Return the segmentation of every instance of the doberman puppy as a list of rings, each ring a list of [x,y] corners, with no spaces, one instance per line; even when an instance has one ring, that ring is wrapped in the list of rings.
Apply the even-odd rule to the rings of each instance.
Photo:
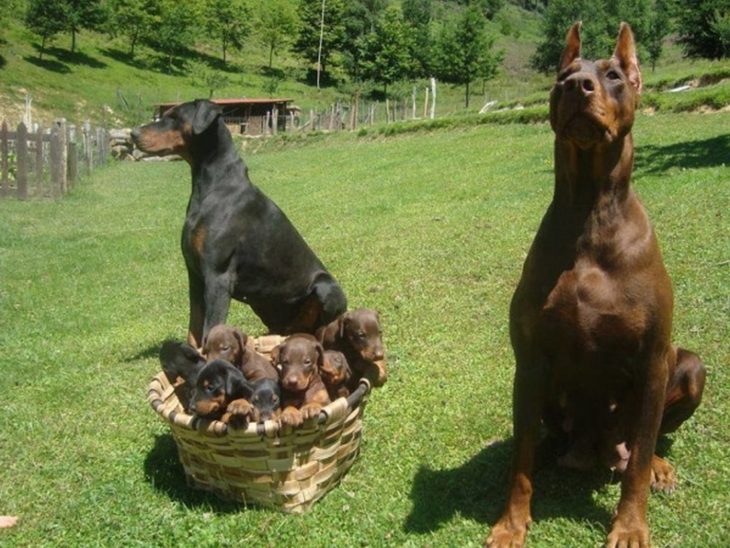
[[[189,277],[190,316],[188,342],[198,349],[212,327],[226,321],[231,298],[247,303],[272,333],[313,332],[346,310],[346,295],[278,206],[250,182],[246,167],[221,116],[221,108],[209,101],[197,100],[172,107],[156,122],[134,129],[131,136],[138,148],[148,153],[159,155],[177,153],[191,165],[192,189],[182,233],[182,250]]]
[[[263,379],[278,380],[278,374],[268,359],[247,347],[248,336],[237,328],[222,324],[213,327],[204,339],[203,346],[203,353],[208,361],[216,359],[225,359],[242,371],[247,380],[254,382]]]
[[[367,377],[374,386],[381,386],[386,382],[388,374],[379,315],[375,310],[361,308],[344,313],[327,325],[318,329],[316,336],[326,350],[338,350],[344,354],[354,374],[352,378],[355,385],[362,376]]]
[[[513,397],[514,447],[510,488],[506,507],[487,540],[487,546],[523,546],[529,521],[534,454],[542,419],[550,432],[564,437],[571,445],[562,462],[584,467],[594,456],[623,471],[620,500],[607,541],[608,547],[650,546],[646,512],[649,488],[671,491],[676,482],[672,466],[654,454],[658,434],[675,430],[699,405],[705,382],[705,370],[697,355],[670,344],[673,293],[656,238],[645,211],[630,186],[633,159],[632,124],[642,82],[631,27],[622,22],[612,58],[593,62],[580,58],[580,22],[569,30],[556,82],[550,96],[550,122],[555,134],[555,183],[553,201],[546,212],[529,253],[510,308],[510,334],[516,360]]]
[[[250,402],[254,392],[254,385],[247,381],[239,370],[227,361],[221,359],[217,359],[207,363],[198,373],[192,393],[190,405],[190,411],[200,416],[211,420],[216,419],[235,427],[244,428],[255,415],[254,408]]]
[[[278,381],[267,378],[263,378],[254,382],[251,403],[254,407],[253,414],[253,420],[256,422],[262,422],[273,418],[277,413],[280,408],[281,402],[281,390]]]
[[[334,400],[340,397],[346,397],[351,393],[348,387],[348,383],[352,376],[352,372],[345,356],[342,352],[334,350],[324,350],[324,356],[323,363],[320,369],[320,375],[326,387],[331,400]]]
[[[324,350],[316,338],[308,334],[294,334],[272,350],[271,356],[272,362],[279,372],[282,389],[282,411],[279,417],[281,424],[292,426],[298,426],[304,421],[318,416],[322,407],[330,403],[330,399],[319,372],[324,360]]]

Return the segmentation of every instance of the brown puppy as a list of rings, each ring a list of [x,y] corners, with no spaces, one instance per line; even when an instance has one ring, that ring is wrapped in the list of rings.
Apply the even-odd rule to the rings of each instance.
[[[315,334],[326,350],[338,350],[344,354],[354,374],[353,379],[355,383],[363,376],[367,377],[374,386],[381,386],[386,382],[388,375],[378,311],[362,308],[344,313],[327,325],[319,329]]]
[[[325,350],[323,364],[320,369],[320,374],[329,394],[330,399],[334,400],[340,397],[347,397],[350,393],[347,383],[352,376],[352,372],[345,356],[343,353],[335,350]]]
[[[697,355],[671,345],[673,294],[656,238],[645,211],[630,185],[633,157],[632,127],[641,81],[632,31],[622,22],[613,58],[592,62],[580,58],[580,23],[570,28],[550,102],[550,121],[555,134],[555,183],[553,200],[544,217],[527,258],[510,308],[510,333],[516,361],[513,396],[514,446],[510,489],[506,508],[487,540],[488,546],[522,546],[531,518],[532,470],[541,421],[553,435],[562,437],[570,448],[560,462],[582,468],[599,459],[623,471],[620,500],[607,541],[607,547],[649,547],[649,535],[646,514],[649,486],[670,492],[676,483],[672,466],[654,454],[658,434],[675,430],[699,405],[705,381],[705,370]]]
[[[319,369],[323,365],[324,351],[321,345],[312,335],[304,334],[296,334],[287,338],[284,342],[273,349],[271,354],[272,362],[279,373],[282,390],[282,411],[279,419],[282,424],[293,426],[298,426],[305,420],[318,416],[322,407],[330,403],[329,395],[319,373]]]
[[[224,359],[240,369],[248,381],[255,382],[262,379],[278,380],[278,373],[267,359],[246,346],[248,336],[237,328],[226,325],[217,325],[212,328],[204,341],[203,352],[208,361],[216,359]]]

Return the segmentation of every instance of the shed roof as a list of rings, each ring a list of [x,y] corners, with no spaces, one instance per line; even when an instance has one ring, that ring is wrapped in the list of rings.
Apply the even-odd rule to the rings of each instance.
[[[255,104],[265,104],[286,103],[294,101],[290,98],[225,98],[221,99],[211,99],[210,101],[216,104],[223,106]],[[170,108],[183,103],[180,101],[176,101],[172,102],[164,102],[155,104],[157,107],[166,108]]]

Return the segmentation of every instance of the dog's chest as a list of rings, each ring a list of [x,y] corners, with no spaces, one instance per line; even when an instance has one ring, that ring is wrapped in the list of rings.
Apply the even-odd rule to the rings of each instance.
[[[543,343],[551,349],[553,354],[578,354],[599,352],[626,356],[638,352],[648,323],[648,312],[637,296],[632,296],[632,288],[621,280],[615,278],[594,264],[579,260],[572,269],[562,273],[548,295],[539,315]]]

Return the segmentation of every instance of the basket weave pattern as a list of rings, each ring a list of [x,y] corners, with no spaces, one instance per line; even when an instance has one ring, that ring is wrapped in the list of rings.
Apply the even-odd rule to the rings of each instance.
[[[267,421],[261,424],[250,424],[244,429],[230,429],[223,422],[206,420],[186,414],[181,403],[187,397],[185,384],[173,386],[162,371],[151,380],[148,392],[148,401],[161,418],[169,425],[177,446],[180,459],[189,485],[212,492],[223,498],[246,503],[254,503],[292,513],[303,513],[335,486],[352,465],[359,453],[362,428],[362,417],[369,388],[366,381],[350,399],[339,398],[324,408],[319,419],[310,419],[298,428],[280,427],[276,421]],[[263,347],[254,341],[258,350],[265,354],[274,347],[269,344]]]

